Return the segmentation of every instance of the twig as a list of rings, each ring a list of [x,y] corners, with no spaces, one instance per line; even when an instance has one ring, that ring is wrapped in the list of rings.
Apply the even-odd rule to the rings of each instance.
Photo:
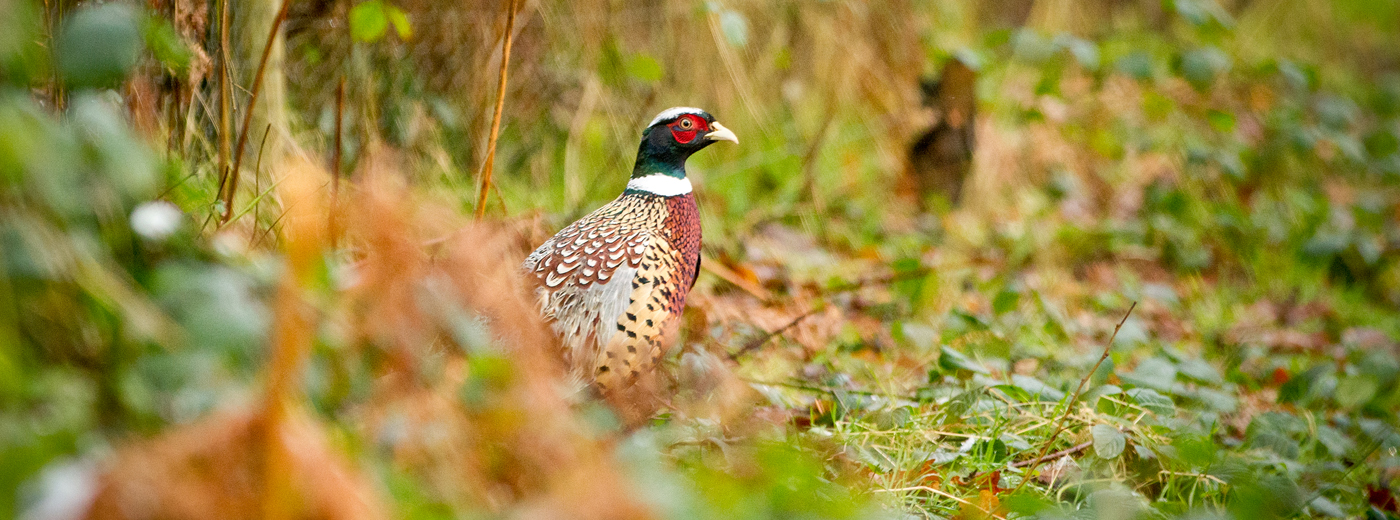
[[[336,93],[336,104],[334,132],[334,142],[331,163],[331,172],[332,181],[328,220],[330,246],[332,250],[336,249],[339,235],[337,217],[339,206],[339,189],[342,164],[342,148],[343,120],[345,89],[345,80],[343,75],[339,80]]]
[[[284,177],[273,182],[271,186],[264,191],[259,187],[259,191],[252,201],[247,204],[244,209],[234,215],[232,219],[236,220],[253,211],[257,208],[263,198],[267,196],[283,182],[288,178]]]
[[[987,515],[998,520],[1005,520],[1005,517],[997,514],[993,511],[989,511],[974,503],[965,499],[944,491],[928,486],[910,486],[909,487],[878,489],[877,492],[901,493],[905,492],[924,491],[937,495],[974,508]]]
[[[825,307],[823,306],[816,306],[811,309],[796,317],[785,325],[777,329],[762,336],[755,338],[747,343],[739,350],[729,355],[730,360],[735,360],[750,352],[759,348],[773,338],[781,335],[799,324],[807,318],[815,314]]]
[[[506,6],[508,10],[506,26],[503,34],[502,53],[497,96],[488,143],[486,159],[480,175],[481,179],[480,191],[477,203],[476,216],[478,220],[484,217],[488,195],[491,189],[491,181],[499,129],[507,83],[509,62],[513,39],[513,32],[516,15],[516,0],[511,0]]]
[[[1138,302],[1134,301],[1122,319],[1116,326],[1100,358],[1093,367],[1081,380],[1074,393],[1069,396],[1064,411],[1056,421],[1056,428],[1050,438],[1045,442],[1040,454],[1037,458],[1033,459],[1029,469],[1025,471],[1025,476],[1016,487],[1012,490],[1012,494],[1018,491],[1029,481],[1029,477],[1046,458],[1048,452],[1064,429],[1065,421],[1085,386],[1109,355],[1114,342],[1118,333],[1135,308]]]
[[[220,177],[219,189],[221,195],[229,171],[231,148],[230,135],[232,130],[231,126],[232,104],[231,98],[232,94],[229,69],[230,65],[229,44],[229,0],[220,0],[220,6],[221,10],[219,32],[220,48],[219,71],[219,103],[220,107],[218,132],[219,146],[219,156],[218,169]]]
[[[708,257],[704,257],[700,264],[701,270],[709,272],[745,291],[762,301],[769,301],[772,297],[771,292],[759,285],[743,278],[742,276],[735,272],[723,263]]]
[[[261,175],[259,174],[261,167],[261,162],[266,141],[270,132],[271,123],[266,126],[263,138],[261,139],[254,170],[255,182],[255,192],[261,192],[260,181]],[[252,237],[256,237],[258,210],[261,197],[254,201],[251,207],[254,215],[253,220],[253,232],[251,234],[249,247],[253,245]]]
[[[781,328],[748,342],[740,349],[729,355],[731,360],[736,360],[740,357],[760,347],[772,338],[781,334],[794,327],[807,318],[825,308],[825,297],[833,294],[854,291],[870,285],[897,282],[927,276],[932,270],[921,268],[914,270],[858,280],[854,282],[835,287],[822,295],[822,300]],[[762,300],[768,300],[759,293],[745,287],[749,283],[739,283],[737,275],[730,277],[726,276],[710,267],[711,272],[749,292]],[[708,264],[712,265],[716,262],[702,262],[702,270]]]
[[[272,47],[279,32],[281,26],[287,15],[291,0],[283,0],[280,8],[274,19],[266,41],[254,79],[247,107],[245,107],[244,119],[233,158],[233,165],[231,170],[228,174],[228,182],[223,194],[224,211],[220,221],[221,226],[229,221],[232,214],[232,206],[237,189],[243,152],[246,145],[247,134],[262,85],[265,69],[270,57]]]
[[[921,278],[927,276],[932,273],[932,269],[924,267],[902,272],[898,272],[886,275],[863,278],[855,281],[835,286],[830,288],[831,293],[851,292],[871,285],[875,285],[899,282]]]
[[[816,160],[827,137],[837,111],[829,108],[823,122],[809,144],[802,158],[802,169],[804,181],[804,190],[813,206],[813,211],[818,215],[826,215],[826,209],[825,202],[818,192],[818,184],[816,180]]]
[[[1078,453],[1093,445],[1092,441],[1090,441],[1040,457],[1024,461],[1013,463],[1009,467],[1014,468],[1018,468],[1040,463],[1049,460],[1055,460],[1065,456]]]
[[[797,390],[827,394],[831,394],[839,391],[853,394],[909,401],[917,401],[919,397],[915,396],[884,392],[824,386],[816,386],[784,381],[768,381],[739,377],[741,381],[752,384],[782,387]]]

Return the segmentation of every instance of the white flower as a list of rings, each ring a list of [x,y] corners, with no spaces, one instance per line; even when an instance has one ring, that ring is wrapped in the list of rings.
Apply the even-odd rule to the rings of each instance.
[[[132,212],[130,219],[130,224],[133,231],[140,236],[148,240],[157,241],[163,240],[178,231],[183,222],[184,214],[178,207],[168,201],[152,201],[139,204]]]

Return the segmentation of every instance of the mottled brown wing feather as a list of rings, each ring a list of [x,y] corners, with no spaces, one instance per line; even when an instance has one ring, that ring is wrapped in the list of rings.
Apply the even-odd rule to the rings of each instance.
[[[549,320],[565,346],[566,356],[580,376],[590,376],[603,345],[615,336],[617,321],[632,300],[633,281],[659,225],[666,219],[666,204],[644,197],[626,194],[566,227],[534,251],[524,263],[523,268],[540,282],[537,291],[543,316]]]
[[[616,322],[617,331],[603,347],[596,360],[595,381],[603,392],[627,388],[654,368],[672,341],[679,326],[684,296],[675,294],[683,285],[681,268],[684,255],[662,237],[656,235],[650,241],[637,271],[633,279],[629,305]]]

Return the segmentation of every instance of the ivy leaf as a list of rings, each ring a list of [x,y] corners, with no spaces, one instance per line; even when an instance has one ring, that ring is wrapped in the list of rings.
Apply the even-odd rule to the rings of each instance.
[[[1107,459],[1112,459],[1118,457],[1124,450],[1126,446],[1126,437],[1121,431],[1111,425],[1099,424],[1092,427],[1093,445],[1095,452],[1100,458]]]

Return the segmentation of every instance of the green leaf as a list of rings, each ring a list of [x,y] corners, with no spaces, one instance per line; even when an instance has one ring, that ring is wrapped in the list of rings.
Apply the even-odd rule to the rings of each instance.
[[[993,309],[996,314],[1001,315],[1016,309],[1019,303],[1021,294],[1013,289],[1007,288],[997,293],[993,301]]]
[[[1354,409],[1370,401],[1376,394],[1379,389],[1379,384],[1375,377],[1367,374],[1361,374],[1347,377],[1341,380],[1337,388],[1335,396],[1338,406],[1348,409]]]
[[[1190,466],[1196,468],[1203,468],[1214,464],[1220,456],[1220,448],[1209,435],[1203,435],[1192,433],[1185,433],[1172,439],[1171,446],[1175,449],[1176,457]]]
[[[1368,153],[1373,157],[1383,157],[1400,152],[1400,140],[1396,134],[1384,129],[1371,132],[1364,140],[1364,144]]]
[[[1012,42],[1013,52],[1016,58],[1032,64],[1042,63],[1054,56],[1057,50],[1053,39],[1043,36],[1039,32],[1029,28],[1022,28],[1013,35]]]
[[[961,353],[954,350],[944,345],[941,349],[941,354],[938,361],[940,368],[947,372],[966,371],[984,374],[989,373],[987,369],[975,361]]]
[[[1293,433],[1303,428],[1299,419],[1288,414],[1277,412],[1268,412],[1257,416],[1252,420],[1246,430],[1249,446],[1268,449],[1285,458],[1296,460],[1301,452],[1299,444],[1293,437]]]
[[[1220,384],[1223,379],[1219,372],[1216,368],[1200,358],[1188,358],[1177,363],[1176,368],[1180,374],[1198,382],[1209,384]]]
[[[373,42],[382,38],[387,31],[389,22],[384,3],[380,0],[369,0],[353,7],[348,14],[351,36],[356,40],[363,42]]]
[[[1175,381],[1177,372],[1175,365],[1165,359],[1153,357],[1142,361],[1132,372],[1122,375],[1123,379],[1136,385],[1149,387],[1161,391],[1170,391]]]
[[[1229,133],[1233,132],[1236,122],[1235,116],[1227,112],[1212,109],[1208,111],[1206,117],[1208,122],[1213,129],[1220,133]]]
[[[194,54],[181,38],[168,20],[157,16],[147,17],[143,32],[143,39],[157,61],[177,74],[182,75],[187,71]]]
[[[1335,428],[1325,425],[1319,425],[1317,429],[1317,441],[1334,457],[1343,457],[1353,448],[1355,443],[1349,438]]]
[[[389,21],[394,28],[396,33],[401,40],[409,40],[412,36],[412,29],[407,14],[401,9],[396,6],[390,5],[386,5],[386,10]]]
[[[721,30],[727,41],[733,46],[741,48],[747,46],[749,35],[749,28],[747,18],[742,14],[733,10],[724,10],[719,15],[719,19]]]
[[[1159,415],[1170,416],[1175,413],[1175,407],[1172,399],[1161,394],[1154,390],[1146,388],[1135,388],[1126,391],[1125,393],[1134,400],[1137,404],[1150,411]]]
[[[137,11],[128,5],[120,3],[112,3],[93,7],[83,7],[67,19],[56,43],[57,64],[63,78],[71,87],[109,87],[118,85],[136,64],[140,56],[142,42]]]
[[[1100,65],[1100,54],[1098,48],[1093,42],[1078,38],[1071,38],[1066,46],[1069,51],[1080,64],[1083,67],[1090,70],[1096,70]]]
[[[1009,510],[1025,517],[1032,517],[1043,511],[1053,511],[1055,504],[1040,495],[1029,492],[1023,492],[1010,495],[1002,500],[1002,504]]]
[[[1030,395],[1039,398],[1040,400],[1059,401],[1065,397],[1065,393],[1049,386],[1037,378],[1018,374],[1013,374],[1011,378],[1013,384],[1026,392]]]
[[[1318,496],[1309,503],[1309,507],[1314,511],[1323,515],[1335,518],[1347,518],[1349,515],[1336,503],[1322,496]]]
[[[1210,87],[1219,75],[1230,68],[1231,62],[1229,56],[1219,49],[1211,46],[1208,46],[1185,52],[1180,58],[1178,66],[1181,76],[1194,87],[1198,90],[1204,90]]]
[[[1135,51],[1118,59],[1114,66],[1118,72],[1125,75],[1138,80],[1145,80],[1150,79],[1153,75],[1153,67],[1151,55],[1143,51]]]
[[[1213,411],[1225,413],[1233,412],[1238,409],[1238,401],[1234,394],[1221,391],[1209,388],[1197,388],[1191,393],[1190,397],[1205,404],[1207,408]]]
[[[1092,427],[1093,445],[1095,452],[1100,458],[1107,459],[1112,459],[1118,457],[1124,450],[1126,446],[1126,438],[1124,434],[1115,427],[1103,424],[1099,424]]]
[[[629,57],[625,65],[625,69],[628,76],[647,83],[658,83],[663,77],[663,71],[661,65],[656,59],[649,55],[644,53],[638,53]]]

